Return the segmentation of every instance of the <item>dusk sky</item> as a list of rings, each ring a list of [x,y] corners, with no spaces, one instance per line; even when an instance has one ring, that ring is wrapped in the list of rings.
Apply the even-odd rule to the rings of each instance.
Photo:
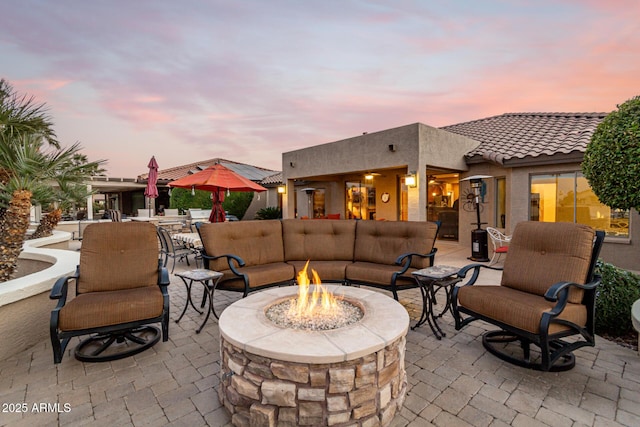
[[[18,0],[3,2],[0,17],[0,74],[21,94],[31,95],[48,106],[60,141],[67,146],[79,140],[90,160],[107,159],[108,176],[133,177],[145,172],[149,157],[155,155],[161,169],[218,157],[280,171],[283,152],[418,122],[437,127],[512,112],[608,112],[640,92],[640,2],[636,0],[564,0],[462,1],[266,0],[244,1],[222,0],[181,1],[145,0]]]

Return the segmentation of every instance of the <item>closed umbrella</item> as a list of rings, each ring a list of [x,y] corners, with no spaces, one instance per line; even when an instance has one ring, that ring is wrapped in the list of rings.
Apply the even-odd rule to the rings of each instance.
[[[154,199],[158,197],[157,183],[158,173],[158,165],[153,155],[148,164],[149,171],[147,183],[144,194],[148,199]],[[151,200],[148,200],[149,217],[151,217]]]
[[[172,187],[203,190],[212,192],[212,197],[213,205],[211,215],[209,219],[212,222],[221,222],[225,220],[225,214],[222,206],[225,191],[250,192],[259,192],[266,191],[266,188],[242,176],[220,164],[215,164],[203,170],[176,180],[168,184]]]

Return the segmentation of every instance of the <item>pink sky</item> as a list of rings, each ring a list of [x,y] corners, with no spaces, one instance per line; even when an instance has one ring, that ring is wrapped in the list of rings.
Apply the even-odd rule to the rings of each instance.
[[[0,17],[0,41],[1,75],[17,90],[47,104],[59,138],[65,146],[80,141],[91,160],[106,159],[109,176],[132,177],[145,172],[149,157],[155,155],[161,169],[217,157],[279,170],[283,152],[417,122],[437,127],[510,112],[607,112],[633,96],[640,95],[640,4],[637,0],[495,1],[369,1],[359,0],[151,1],[24,0],[4,3]]]

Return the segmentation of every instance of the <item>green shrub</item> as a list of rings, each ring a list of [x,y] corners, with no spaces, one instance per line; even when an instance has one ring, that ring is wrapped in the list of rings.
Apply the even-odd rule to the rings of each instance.
[[[193,195],[191,189],[175,188],[171,188],[170,208],[177,208],[183,213],[187,213],[189,208],[212,209],[211,191],[195,190]],[[234,215],[240,219],[242,219],[252,200],[253,196],[253,192],[230,192],[223,202],[223,209],[230,214]]]
[[[598,260],[595,272],[602,277],[602,282],[598,288],[596,302],[595,330],[597,334],[608,334],[614,336],[623,336],[632,331],[631,310],[632,304],[640,298],[640,276],[619,268],[611,264]]]
[[[223,207],[225,211],[232,215],[235,215],[238,219],[242,220],[247,210],[250,205],[253,198],[254,193],[250,192],[231,192],[225,199],[223,203]]]
[[[207,191],[195,190],[193,195],[191,189],[175,188],[171,188],[170,204],[170,208],[177,208],[183,213],[188,212],[188,208],[212,209],[211,193]]]
[[[280,208],[276,207],[268,207],[258,210],[255,216],[255,219],[262,220],[275,219],[279,219],[283,216],[282,215]]]

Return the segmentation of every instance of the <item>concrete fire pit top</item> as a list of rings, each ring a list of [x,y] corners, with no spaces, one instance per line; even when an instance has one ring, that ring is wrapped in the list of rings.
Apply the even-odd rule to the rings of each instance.
[[[364,312],[363,318],[358,322],[338,329],[323,331],[309,331],[289,329],[278,326],[269,320],[265,314],[266,308],[275,303],[296,295],[298,291],[297,286],[268,289],[251,295],[232,304],[223,311],[219,319],[219,330],[223,338],[235,346],[253,354],[283,361],[316,364],[341,362],[355,359],[379,351],[407,333],[409,325],[409,317],[405,308],[392,298],[381,293],[354,287],[334,285],[323,285],[337,296],[343,296],[346,300],[361,306]]]

